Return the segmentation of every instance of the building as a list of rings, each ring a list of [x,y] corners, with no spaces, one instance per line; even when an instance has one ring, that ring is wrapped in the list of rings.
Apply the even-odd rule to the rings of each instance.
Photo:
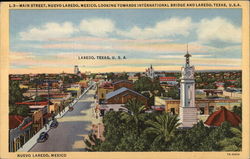
[[[70,88],[67,88],[67,92],[70,92],[73,97],[79,97],[81,94],[82,90],[80,85],[78,84],[72,84],[71,83]]]
[[[117,81],[113,83],[114,89],[115,90],[117,90],[123,87],[131,89],[133,89],[134,84],[133,83],[133,82],[126,80],[119,80],[121,81]]]
[[[39,110],[37,110],[32,114],[33,128],[33,133],[35,134],[40,130],[42,129],[44,125],[43,122],[43,112],[40,108]]]
[[[152,78],[150,79],[154,79],[155,75],[154,68],[153,70],[152,64],[150,67],[146,69],[146,76]]]
[[[80,72],[78,65],[75,65],[74,68],[74,74],[78,75]]]
[[[221,107],[222,106],[228,109],[229,110],[233,110],[234,107],[238,107],[241,106],[241,99],[236,99],[220,98],[216,98],[208,99],[210,98],[206,98],[202,99],[196,99],[195,101],[195,105],[197,109],[198,117],[199,120],[207,121],[206,120],[210,114],[211,115],[214,112],[220,109]],[[171,99],[167,97],[160,97],[156,96],[155,99],[155,106],[158,106],[165,107],[165,111],[170,113],[173,114],[180,114],[180,100],[177,100]]]
[[[89,86],[88,82],[90,81],[87,80],[82,80],[77,83],[81,86],[82,90],[83,89],[87,88]]]
[[[29,97],[38,96],[50,93],[61,93],[61,90],[59,89],[49,89],[49,92],[48,89],[40,89],[30,88],[29,90],[22,94],[27,97]]]
[[[178,84],[177,80],[176,82],[176,77],[159,77],[160,83],[161,84],[167,84],[169,86],[174,86]]]
[[[11,152],[15,152],[21,147],[33,136],[32,133],[32,123],[33,123],[31,118],[29,117],[25,117],[25,118],[21,116],[17,115],[10,115],[9,118],[9,151]]]
[[[140,101],[146,106],[148,105],[148,98],[144,96],[139,93],[128,88],[123,87],[119,89],[109,93],[106,95],[105,104],[125,104],[131,99],[136,99]]]
[[[130,76],[129,75],[128,80],[134,82],[138,80],[140,78],[137,76]]]
[[[228,110],[224,107],[222,105],[221,109],[211,114],[208,118],[204,123],[205,124],[209,126],[219,126],[224,122],[226,121],[232,124],[232,126],[238,126],[241,122],[241,120],[239,116],[238,116],[234,113]]]
[[[102,83],[99,87],[98,85],[97,94],[97,99],[99,103],[100,104],[101,104],[105,101],[106,95],[107,94],[114,91],[114,87],[112,83],[110,82],[106,82]]]
[[[226,96],[230,97],[231,98],[242,98],[242,94],[241,90],[223,90],[223,95]]]
[[[214,89],[204,89],[203,92],[206,93],[206,96],[213,95],[211,96],[217,95],[215,96],[219,95],[223,95],[223,91],[222,90]]]
[[[194,70],[194,66],[191,66],[190,64],[189,57],[191,57],[187,49],[187,52],[185,56],[183,57],[186,57],[186,61],[185,66],[181,68],[181,75],[182,75],[180,79],[181,79],[180,85],[181,89],[180,102],[180,106],[179,110],[180,114],[179,113],[181,123],[180,127],[186,128],[191,127],[198,122],[197,111],[197,109],[195,105],[195,87]]]

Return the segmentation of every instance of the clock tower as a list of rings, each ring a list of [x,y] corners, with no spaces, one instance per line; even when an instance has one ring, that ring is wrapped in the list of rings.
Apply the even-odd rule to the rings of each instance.
[[[189,59],[191,56],[188,51],[188,48],[185,56],[186,60],[185,66],[181,68],[181,80],[180,85],[181,89],[180,102],[180,120],[181,124],[180,127],[187,128],[191,127],[195,124],[196,124],[198,120],[197,115],[197,109],[195,105],[195,89],[194,68],[195,67],[190,65],[190,59]]]

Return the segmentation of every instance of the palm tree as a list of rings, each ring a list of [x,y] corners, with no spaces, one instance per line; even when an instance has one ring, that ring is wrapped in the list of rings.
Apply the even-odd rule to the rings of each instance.
[[[92,133],[91,132],[88,136],[88,139],[85,139],[83,140],[86,146],[85,150],[86,149],[88,151],[98,151],[102,142],[100,139],[98,139],[96,135]]]
[[[144,131],[146,133],[153,134],[155,135],[154,140],[154,142],[164,141],[166,143],[172,140],[175,134],[175,132],[176,128],[181,124],[177,122],[180,120],[177,117],[177,115],[172,115],[168,113],[164,112],[163,114],[155,117],[156,121],[151,121],[153,120],[146,121],[147,124],[151,126]]]
[[[219,145],[222,147],[223,151],[241,151],[242,147],[242,127],[240,124],[238,128],[234,127],[231,127],[230,130],[234,136],[234,137],[228,138],[222,139],[224,140],[219,141]]]
[[[138,134],[139,132],[139,121],[143,118],[142,114],[143,112],[146,108],[141,102],[136,99],[132,99],[128,101],[123,107],[125,107],[127,110],[127,112],[123,112],[122,115],[122,119],[127,121],[128,123],[133,122],[134,122],[137,129]]]

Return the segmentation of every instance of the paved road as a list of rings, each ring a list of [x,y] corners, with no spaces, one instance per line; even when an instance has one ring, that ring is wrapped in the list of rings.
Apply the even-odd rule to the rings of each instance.
[[[58,119],[59,124],[57,128],[53,129],[52,129],[48,132],[49,136],[49,138],[46,142],[42,143],[38,143],[34,145],[34,147],[29,151],[32,152],[44,152],[75,151],[84,151],[84,146],[83,137],[87,136],[91,128],[92,120],[92,109],[91,107],[94,103],[94,98],[93,98],[95,91],[91,89],[88,93],[87,93],[78,101],[74,107],[74,110],[70,112],[67,112],[62,118]]]

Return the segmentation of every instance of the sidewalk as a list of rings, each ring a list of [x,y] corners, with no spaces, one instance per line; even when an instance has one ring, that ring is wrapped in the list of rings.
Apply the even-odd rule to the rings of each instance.
[[[25,143],[21,148],[16,151],[19,152],[28,152],[37,142],[37,140],[41,132],[48,132],[50,129],[49,125],[53,122],[51,120],[48,125],[47,123],[47,128],[46,130],[45,126],[39,131],[31,138],[28,140],[29,141]]]
[[[52,122],[51,120],[48,125],[47,123],[47,128],[46,130],[45,126],[40,130],[31,138],[19,149],[18,148],[17,152],[28,152],[37,142],[37,140],[39,136],[42,132],[49,132],[50,130],[50,125]],[[79,100],[79,99],[83,97],[95,83],[90,86],[81,94],[79,98],[77,98],[71,103],[66,107],[65,108],[61,113],[56,115],[55,118],[57,119],[61,118],[68,112],[69,108],[69,107],[70,106],[74,106]]]

